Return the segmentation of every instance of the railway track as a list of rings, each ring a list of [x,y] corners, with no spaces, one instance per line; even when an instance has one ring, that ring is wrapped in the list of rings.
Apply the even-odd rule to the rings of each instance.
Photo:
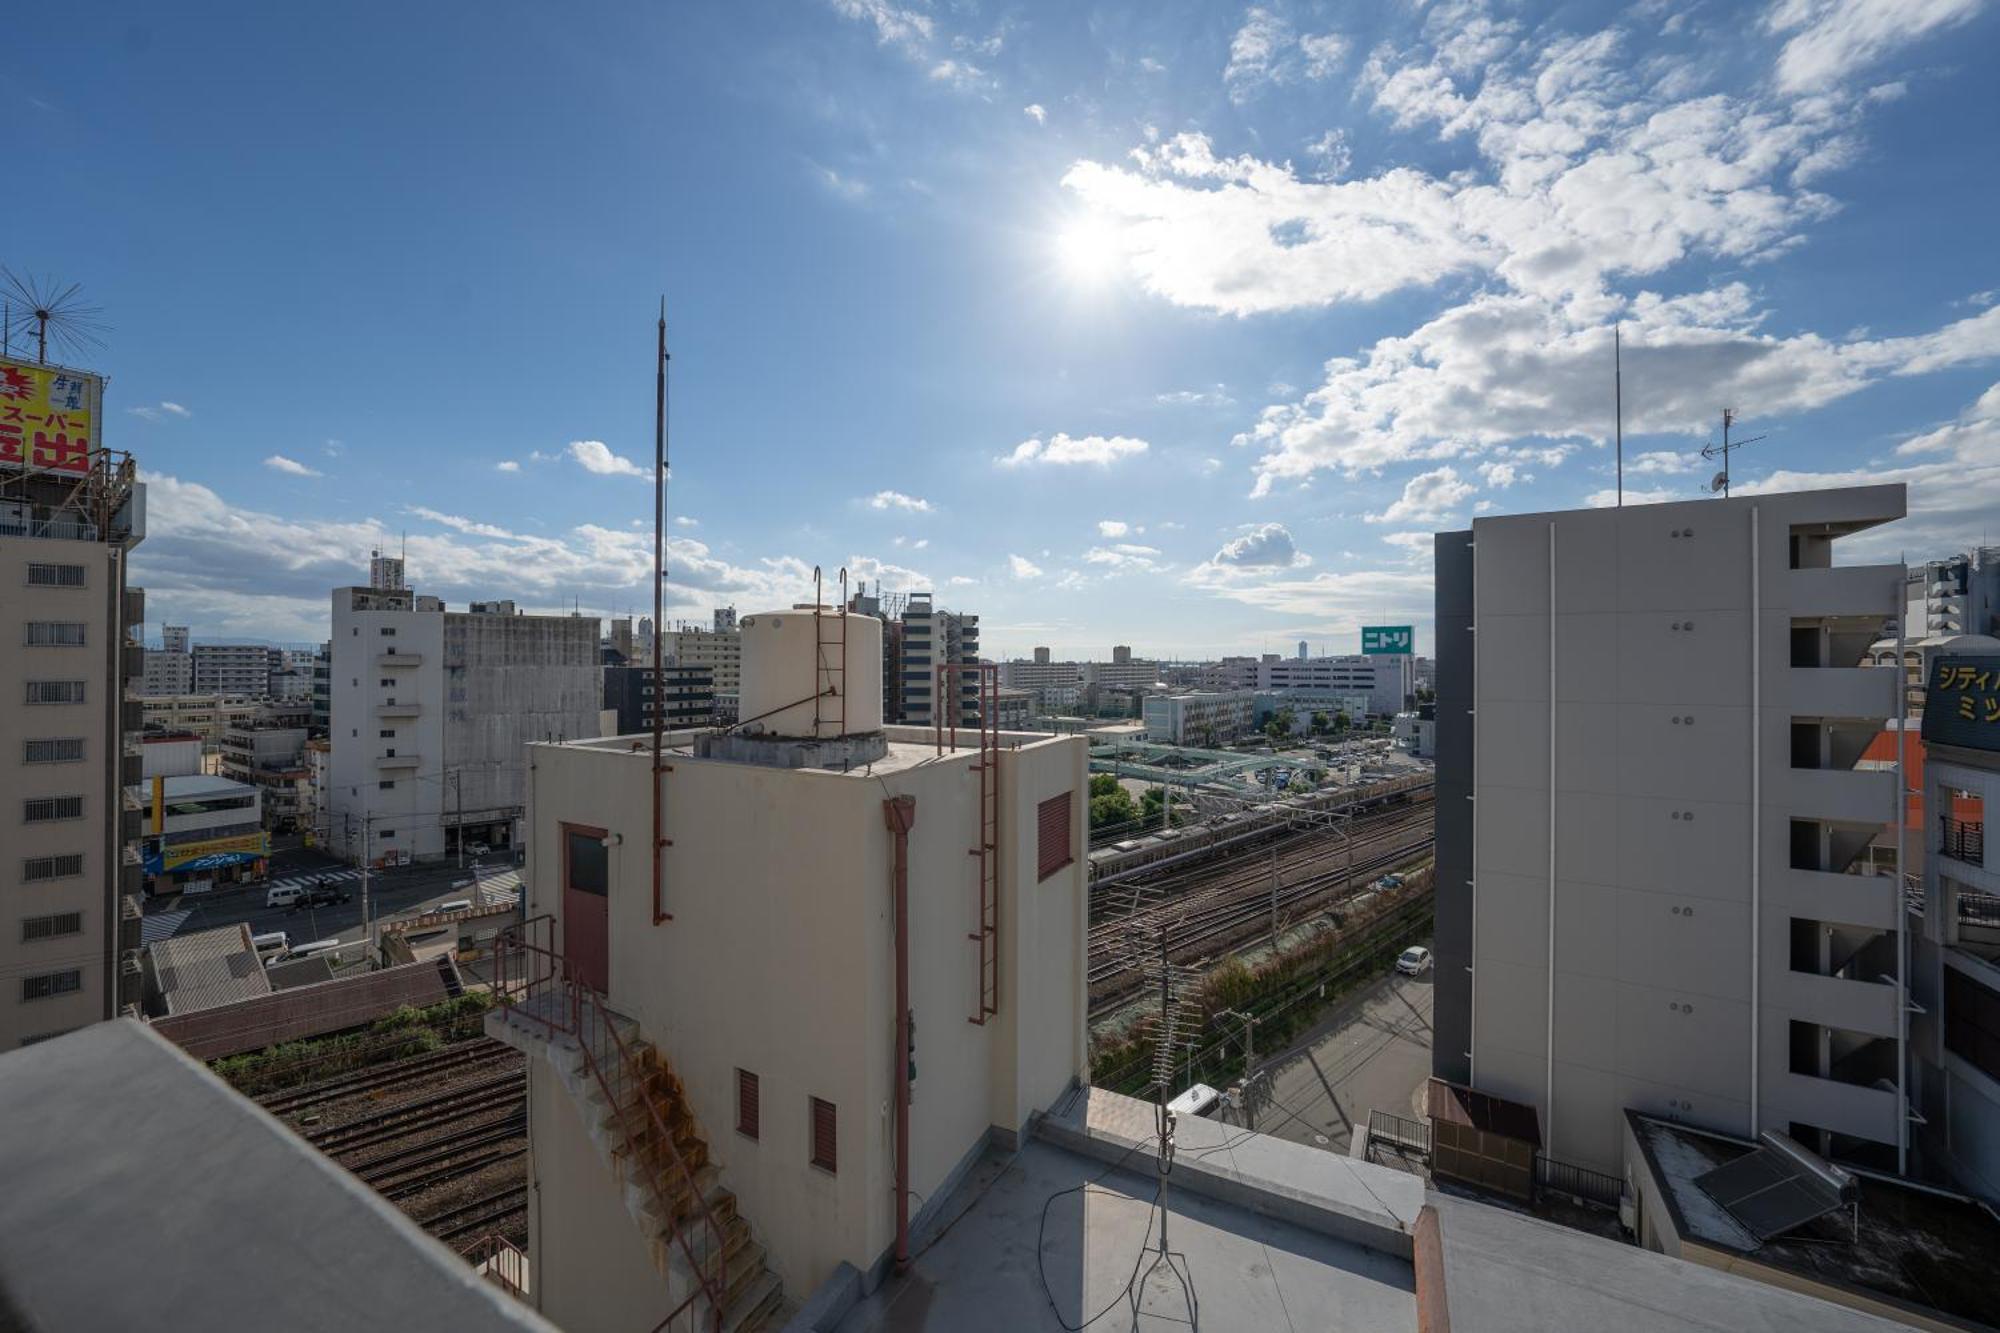
[[[501,1221],[526,1210],[526,1186],[516,1183],[458,1207],[442,1211],[422,1221],[421,1225],[442,1241],[450,1242],[493,1227]]]
[[[415,1056],[319,1083],[294,1092],[283,1093],[260,1099],[261,1106],[275,1114],[282,1115],[358,1095],[395,1088],[415,1081],[433,1078],[465,1066],[501,1061],[515,1054],[511,1047],[486,1037],[430,1054]]]
[[[352,1149],[390,1141],[492,1111],[520,1106],[526,1096],[526,1072],[517,1070],[455,1088],[441,1094],[393,1107],[342,1126],[306,1134],[309,1141],[326,1154],[336,1156]]]
[[[1149,903],[1136,899],[1128,912],[1090,927],[1088,972],[1093,1014],[1113,1007],[1140,984],[1139,941],[1154,941],[1164,926],[1169,956],[1179,963],[1227,952],[1250,937],[1262,937],[1273,915],[1270,860],[1262,856],[1236,858],[1224,872],[1174,877],[1179,887],[1155,885],[1161,896]],[[1307,834],[1278,850],[1278,886],[1274,903],[1280,925],[1344,893],[1354,892],[1382,872],[1399,866],[1433,847],[1431,811],[1426,809],[1396,812],[1368,829],[1357,826],[1350,873],[1347,845],[1335,834]]]

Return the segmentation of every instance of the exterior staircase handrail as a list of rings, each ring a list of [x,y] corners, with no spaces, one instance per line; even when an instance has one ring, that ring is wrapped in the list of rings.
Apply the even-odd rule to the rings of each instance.
[[[635,1163],[646,1163],[642,1147],[630,1126],[620,1077],[608,1076],[592,1036],[599,1031],[610,1036],[620,1073],[632,1071],[636,1064],[611,1011],[596,990],[568,973],[563,956],[553,947],[528,940],[528,928],[546,921],[553,941],[554,919],[543,915],[521,924],[500,936],[498,977],[511,979],[519,967],[520,983],[497,987],[503,1009],[575,1038],[583,1059],[612,1113],[627,1152]],[[673,1175],[684,1187],[710,1237],[715,1270],[711,1273],[696,1252],[694,1244],[657,1172],[649,1167],[642,1173],[669,1231],[686,1257],[696,1286],[654,1329],[665,1329],[700,1296],[708,1297],[714,1328],[721,1330],[728,1288],[726,1236],[652,1099],[642,1091],[638,1097]]]

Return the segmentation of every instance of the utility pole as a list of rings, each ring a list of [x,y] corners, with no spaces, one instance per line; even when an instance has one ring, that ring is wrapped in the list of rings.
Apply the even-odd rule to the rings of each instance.
[[[1271,853],[1270,884],[1271,946],[1275,952],[1278,942],[1278,903],[1279,883],[1278,854],[1279,834],[1274,828]]]
[[[365,964],[370,961],[372,929],[370,920],[369,869],[370,835],[372,823],[372,814],[364,814],[361,866],[360,895],[361,903],[363,959]]]
[[[456,830],[457,852],[457,865],[461,871],[464,867],[466,834],[463,815],[462,768],[455,767],[447,772],[447,776],[453,788],[456,800],[457,825]]]

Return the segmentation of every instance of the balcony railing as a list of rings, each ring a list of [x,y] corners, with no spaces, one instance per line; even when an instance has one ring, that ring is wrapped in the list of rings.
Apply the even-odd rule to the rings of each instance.
[[[2000,895],[1961,891],[1957,895],[1957,916],[1960,926],[2000,928]]]
[[[1983,865],[1983,821],[1977,822],[1960,821],[1948,816],[1940,816],[1941,832],[1940,853],[1971,865]]]

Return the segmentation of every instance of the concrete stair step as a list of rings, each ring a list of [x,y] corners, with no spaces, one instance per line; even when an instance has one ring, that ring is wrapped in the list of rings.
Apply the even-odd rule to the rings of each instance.
[[[776,1275],[766,1270],[757,1275],[755,1282],[733,1300],[726,1309],[723,1324],[724,1333],[755,1333],[764,1328],[776,1326],[773,1316],[781,1312],[784,1299],[782,1285]]]

